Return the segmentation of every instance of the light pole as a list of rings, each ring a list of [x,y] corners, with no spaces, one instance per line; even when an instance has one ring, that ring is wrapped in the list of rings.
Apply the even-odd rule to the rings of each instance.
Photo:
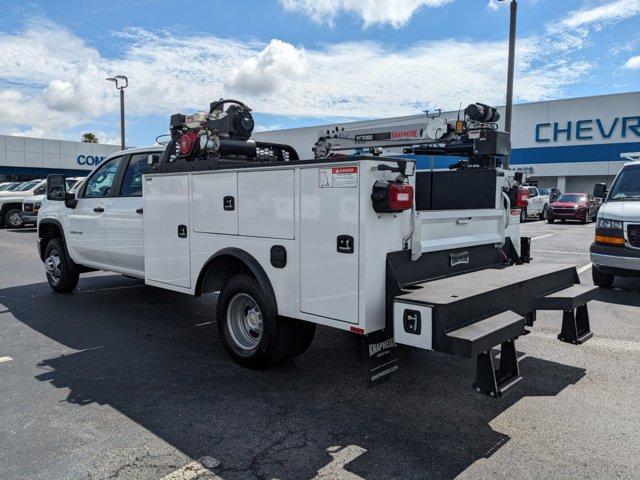
[[[120,104],[121,138],[121,149],[124,150],[125,148],[125,131],[124,94],[124,90],[128,85],[128,78],[123,75],[116,75],[118,76],[106,78],[107,81],[111,81],[115,83],[116,88],[120,90]]]
[[[510,24],[509,43],[508,66],[507,89],[505,119],[505,131],[511,133],[512,116],[513,96],[514,71],[515,65],[516,28],[517,20],[517,0],[510,0]],[[509,156],[506,156],[504,162],[503,168],[508,169],[509,167]],[[502,1],[509,1],[507,0],[499,0]]]

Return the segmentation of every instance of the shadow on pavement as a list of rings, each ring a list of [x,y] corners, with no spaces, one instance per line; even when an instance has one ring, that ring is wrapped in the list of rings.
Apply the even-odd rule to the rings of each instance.
[[[52,339],[80,351],[40,362],[45,372],[36,378],[59,388],[69,389],[67,401],[79,405],[95,403],[109,405],[194,459],[209,455],[222,462],[216,473],[226,480],[250,477],[311,478],[331,460],[325,449],[337,445],[356,445],[367,450],[345,466],[348,471],[367,479],[452,478],[482,457],[488,457],[510,439],[490,427],[489,422],[524,396],[553,396],[585,376],[583,369],[529,357],[520,362],[524,381],[512,394],[499,401],[476,394],[470,387],[476,367],[470,360],[410,349],[401,351],[401,369],[392,380],[372,390],[365,389],[359,338],[343,332],[321,328],[308,352],[295,360],[268,371],[253,371],[239,367],[228,358],[217,337],[215,322],[200,326],[195,325],[212,321],[215,297],[193,299],[184,295],[140,285],[139,281],[115,275],[81,279],[80,291],[67,295],[52,293],[45,283],[0,290],[0,302],[9,308],[16,319]]]

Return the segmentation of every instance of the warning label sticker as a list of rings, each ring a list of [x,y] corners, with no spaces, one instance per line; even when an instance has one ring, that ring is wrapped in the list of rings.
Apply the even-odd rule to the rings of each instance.
[[[349,167],[341,167],[323,168],[319,169],[319,188],[339,188],[358,187],[358,166],[351,166]]]

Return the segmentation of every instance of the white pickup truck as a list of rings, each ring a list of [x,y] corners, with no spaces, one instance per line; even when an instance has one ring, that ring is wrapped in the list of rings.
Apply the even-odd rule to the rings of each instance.
[[[526,185],[522,187],[528,191],[528,203],[526,207],[521,210],[521,221],[525,221],[529,217],[536,217],[542,220],[546,220],[548,209],[550,202],[550,194],[549,189],[542,190],[536,186]]]
[[[312,342],[316,324],[345,330],[362,336],[370,384],[376,384],[398,369],[397,343],[477,359],[476,389],[497,398],[520,380],[514,341],[534,322],[537,310],[564,310],[560,339],[577,345],[591,338],[586,303],[596,295],[597,288],[581,285],[574,266],[527,263],[527,242],[519,237],[518,213],[510,209],[511,172],[495,167],[414,173],[414,162],[395,158],[344,156],[300,160],[292,147],[234,137],[211,138],[223,129],[219,123],[199,140],[179,117],[170,146],[127,150],[108,157],[87,179],[75,195],[67,193],[63,176],[49,176],[47,197],[38,214],[38,248],[51,287],[60,293],[73,291],[83,270],[102,269],[144,279],[145,284],[196,296],[219,291],[216,314],[222,344],[235,362],[259,369],[302,354]],[[200,115],[196,124],[221,119]],[[475,192],[474,196],[454,194],[456,189]],[[499,362],[493,347],[502,349]],[[233,125],[248,125],[246,118]]]
[[[22,227],[24,223],[22,217],[22,202],[27,198],[36,195],[41,195],[45,193],[46,189],[46,180],[37,179],[25,182],[21,184],[13,190],[9,191],[0,192],[0,225],[11,228],[17,228]]]

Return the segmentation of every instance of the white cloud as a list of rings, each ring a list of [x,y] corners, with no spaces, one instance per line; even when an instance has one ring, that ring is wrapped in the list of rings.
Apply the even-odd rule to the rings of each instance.
[[[309,70],[309,64],[304,49],[295,47],[290,44],[273,38],[270,43],[256,55],[249,58],[231,72],[226,84],[230,88],[241,93],[253,94],[270,93],[275,91],[281,86],[281,77],[299,78]]]
[[[336,18],[343,12],[355,15],[361,18],[365,28],[377,24],[388,24],[395,28],[399,28],[406,24],[418,9],[422,7],[439,7],[454,0],[280,0],[281,5],[287,10],[303,13],[318,23],[327,23],[333,26]]]
[[[634,70],[640,70],[640,55],[631,58],[625,63],[624,68]]]
[[[596,7],[580,9],[569,13],[566,18],[562,20],[561,24],[565,27],[574,28],[592,26],[596,28],[600,28],[605,24],[626,19],[640,14],[640,0],[617,0],[610,1]]]

